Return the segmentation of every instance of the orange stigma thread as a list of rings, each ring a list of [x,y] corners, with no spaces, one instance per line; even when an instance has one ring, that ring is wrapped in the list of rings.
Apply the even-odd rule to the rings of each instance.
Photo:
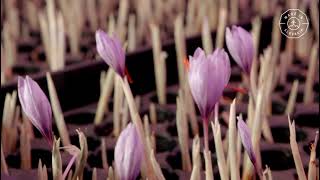
[[[226,88],[229,89],[234,90],[232,91],[238,92],[244,94],[248,93],[247,92],[247,90],[243,88],[230,86],[231,85],[227,85]]]
[[[189,71],[190,65],[190,64],[187,58],[184,58],[183,62],[185,67],[186,71]]]
[[[131,77],[127,68],[126,66],[125,68],[125,74],[127,77],[128,81],[130,84],[134,82],[133,81]]]

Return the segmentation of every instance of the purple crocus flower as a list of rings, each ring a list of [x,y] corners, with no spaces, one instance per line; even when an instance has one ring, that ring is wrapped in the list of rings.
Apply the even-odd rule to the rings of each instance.
[[[135,180],[139,173],[143,156],[143,146],[138,134],[135,126],[131,123],[129,123],[126,128],[122,131],[117,141],[115,148],[115,166],[118,173],[119,177],[120,180]]]
[[[232,26],[231,31],[228,27],[226,30],[226,36],[225,34],[226,39],[226,43],[229,51],[231,55],[236,62],[242,69],[245,73],[250,74],[252,62],[254,57],[254,52],[253,39],[251,34],[247,31],[241,27],[237,26]]]
[[[204,51],[200,48],[197,48],[193,56],[189,56],[189,65],[188,78],[191,91],[193,97],[200,111],[202,118],[207,119],[213,110],[214,106],[222,95],[223,91],[225,87],[229,81],[231,71],[229,58],[226,52],[222,49],[216,49],[213,53],[206,56]]]
[[[111,37],[108,34],[101,30],[97,30],[95,35],[96,37],[96,44],[97,50],[99,54],[105,62],[117,72],[121,77],[125,77],[125,53],[123,48],[122,48],[120,40],[115,36]]]
[[[241,115],[237,117],[238,121],[237,123],[238,129],[242,143],[250,159],[253,164],[256,171],[260,176],[262,174],[261,169],[258,165],[256,161],[256,156],[253,149],[250,130],[249,129],[245,122],[244,123],[243,119]]]
[[[32,123],[40,132],[45,138],[51,147],[53,143],[52,122],[52,115],[51,106],[46,96],[37,83],[28,76],[27,75],[25,79],[19,76],[18,79],[18,94],[20,102],[22,109],[26,115]]]

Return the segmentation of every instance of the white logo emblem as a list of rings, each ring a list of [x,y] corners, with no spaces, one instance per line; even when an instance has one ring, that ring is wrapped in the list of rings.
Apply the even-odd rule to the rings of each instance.
[[[279,25],[280,29],[282,34],[289,38],[299,38],[304,35],[307,31],[309,24],[308,18],[305,13],[298,9],[289,9],[283,13],[280,18]]]

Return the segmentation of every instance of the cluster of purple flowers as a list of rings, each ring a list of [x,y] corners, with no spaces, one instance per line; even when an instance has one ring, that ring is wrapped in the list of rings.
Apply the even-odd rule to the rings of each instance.
[[[206,54],[201,48],[197,48],[193,56],[189,56],[188,80],[193,98],[199,109],[202,117],[208,126],[208,119],[213,110],[215,105],[219,100],[222,95],[224,89],[227,85],[231,74],[231,70],[229,57],[225,50],[217,48],[212,54]],[[33,124],[47,140],[51,147],[53,142],[52,123],[52,115],[50,103],[45,95],[37,83],[27,76],[25,79],[19,77],[18,82],[18,93],[20,102],[23,110]],[[115,149],[115,167],[119,174],[120,180],[134,180],[139,174],[144,151],[143,147],[135,126],[130,123],[122,132],[119,137]],[[227,28],[226,33],[226,43],[229,51],[234,60],[242,69],[246,74],[250,74],[251,66],[253,60],[254,52],[253,42],[251,34],[242,28],[234,26],[231,29]],[[97,30],[96,35],[97,51],[104,61],[119,75],[125,79],[125,52],[121,45],[120,40],[116,37],[111,37],[101,30]],[[251,138],[247,125],[239,118],[238,126],[243,144],[254,164],[255,164],[255,158],[252,149]]]

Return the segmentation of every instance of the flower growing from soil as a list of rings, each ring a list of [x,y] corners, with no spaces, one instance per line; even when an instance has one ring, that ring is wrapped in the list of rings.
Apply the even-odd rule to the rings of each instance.
[[[256,156],[253,149],[250,130],[246,124],[243,120],[242,116],[241,115],[237,117],[238,121],[237,123],[238,127],[238,129],[242,143],[249,157],[249,158],[253,164],[255,169],[259,176],[262,175],[262,171],[258,164],[256,160]]]
[[[136,173],[138,174],[140,170],[140,166],[135,166],[131,164],[139,164],[143,155],[146,163],[146,167],[147,171],[146,175],[148,179],[155,179],[155,175],[151,162],[152,164],[149,154],[143,153],[147,148],[147,141],[143,129],[143,125],[137,109],[129,84],[132,80],[125,66],[125,52],[120,43],[119,39],[115,37],[109,37],[106,33],[101,30],[96,30],[97,51],[104,60],[121,78],[118,78],[123,87],[123,91],[126,97],[129,108],[129,111],[132,118],[132,121],[137,128],[135,131],[128,134],[134,134],[134,140],[130,138],[130,143],[127,143],[127,138],[121,137],[124,139],[120,141],[120,136],[116,148],[118,145],[118,150],[119,151],[115,150],[116,167],[121,174],[121,180],[132,179],[136,177]],[[135,148],[134,150],[129,150],[122,147],[131,144],[139,144],[139,148],[131,146],[131,148]],[[121,135],[127,137],[128,132]],[[123,154],[123,150],[127,150],[126,155]],[[140,155],[136,155],[137,152],[140,152]],[[134,151],[134,156],[131,151],[132,151]],[[132,127],[128,128],[131,129]]]
[[[225,37],[226,39],[226,43],[229,51],[231,55],[236,62],[246,74],[250,74],[252,62],[253,62],[254,54],[254,48],[252,35],[247,31],[241,27],[237,26],[232,26],[232,28],[227,28]]]
[[[197,48],[193,56],[188,57],[190,60],[188,74],[188,78],[191,91],[193,98],[199,109],[203,120],[205,141],[205,146],[208,151],[207,139],[208,133],[208,125],[209,117],[214,108],[214,106],[219,100],[222,95],[224,89],[229,81],[231,71],[229,58],[226,52],[222,49],[216,49],[212,54],[206,55],[204,51],[200,48]]]
[[[18,79],[18,94],[20,102],[22,109],[26,115],[33,125],[37,128],[47,141],[48,143],[53,149],[52,153],[54,153],[55,146],[54,143],[52,127],[52,115],[51,106],[46,96],[38,84],[27,75],[25,79],[19,76]],[[73,145],[63,147],[58,149],[64,149],[68,152],[73,156],[70,160],[64,173],[62,179],[65,179],[72,165],[78,156],[80,151],[77,147]],[[57,155],[60,156],[60,154]]]
[[[121,45],[121,42],[114,34],[113,37],[109,36],[108,34],[101,30],[97,30],[95,35],[96,39],[96,44],[97,50],[99,54],[105,62],[117,72],[121,77],[125,77],[125,52]]]
[[[138,175],[140,171],[141,164],[143,156],[143,146],[138,135],[135,125],[131,123],[129,123],[126,128],[122,131],[117,141],[115,148],[115,164],[116,170],[120,180],[135,180]]]
[[[46,96],[37,83],[28,76],[27,75],[25,79],[19,76],[18,79],[18,94],[20,102],[22,109],[28,118],[31,122],[40,132],[45,138],[51,147],[53,143],[52,120],[52,115],[51,106]]]

